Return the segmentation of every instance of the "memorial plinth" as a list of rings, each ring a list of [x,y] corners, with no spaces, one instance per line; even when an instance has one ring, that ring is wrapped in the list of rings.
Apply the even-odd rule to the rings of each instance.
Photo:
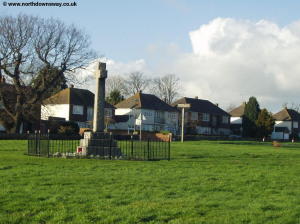
[[[96,89],[94,103],[93,131],[94,132],[84,132],[84,139],[80,139],[80,146],[77,147],[77,152],[81,152],[81,154],[87,156],[91,155],[103,157],[121,157],[121,150],[117,146],[117,141],[113,140],[111,135],[104,132],[105,105],[105,80],[107,76],[106,64],[100,62],[98,68],[95,73],[97,83],[96,84]]]

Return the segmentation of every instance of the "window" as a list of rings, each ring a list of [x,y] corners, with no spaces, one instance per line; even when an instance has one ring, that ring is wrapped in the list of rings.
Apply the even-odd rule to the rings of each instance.
[[[176,113],[174,112],[168,112],[168,115],[169,119],[174,119],[172,120],[176,119]]]
[[[222,116],[222,123],[224,124],[228,124],[228,117],[226,116]]]
[[[210,119],[210,117],[208,113],[203,113],[202,120],[203,121],[209,121]]]
[[[143,115],[148,117],[152,116],[152,112],[146,111],[145,112],[144,110]]]
[[[87,112],[87,120],[89,121],[93,120],[93,108],[92,107],[88,107]]]
[[[193,121],[197,121],[198,119],[198,113],[196,112],[191,112],[191,120]]]
[[[159,111],[155,111],[155,117],[158,118],[162,118],[163,116],[163,112]]]
[[[73,109],[72,113],[76,115],[83,115],[83,106],[79,105],[73,105]]]

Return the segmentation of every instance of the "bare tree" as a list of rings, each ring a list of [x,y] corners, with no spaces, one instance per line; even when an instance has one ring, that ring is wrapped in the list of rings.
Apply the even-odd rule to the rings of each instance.
[[[48,19],[20,14],[16,17],[8,16],[0,16],[0,74],[7,79],[9,84],[0,84],[0,98],[3,108],[0,112],[0,120],[10,132],[18,132],[21,124],[24,120],[31,120],[33,111],[37,110],[39,104],[56,90],[65,86],[71,73],[74,69],[83,67],[96,55],[89,49],[90,43],[88,36],[73,25],[68,26],[59,20],[53,19]],[[8,98],[7,93],[7,85],[13,93]]]
[[[292,109],[298,112],[300,112],[300,104],[294,103],[295,102],[289,103],[286,102],[282,104],[283,109],[284,108],[287,108]]]
[[[140,91],[145,91],[149,85],[150,81],[150,79],[146,78],[143,74],[142,72],[132,72],[126,78],[124,83],[125,85],[125,95],[128,96],[134,95],[136,93]]]
[[[229,112],[230,112],[237,107],[235,104],[231,103],[227,106],[226,111]]]
[[[152,87],[154,94],[167,103],[170,104],[179,96],[180,90],[180,79],[174,74],[168,74],[160,78],[157,78],[153,79],[152,83]]]
[[[124,78],[118,75],[112,75],[108,77],[106,81],[106,96],[109,96],[111,92],[117,90],[122,94],[120,95],[125,95],[126,91],[126,87]]]
[[[282,105],[282,108],[287,108],[288,107],[288,103],[286,102],[285,101]]]

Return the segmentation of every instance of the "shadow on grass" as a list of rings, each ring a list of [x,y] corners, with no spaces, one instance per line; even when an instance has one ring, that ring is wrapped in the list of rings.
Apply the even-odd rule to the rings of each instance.
[[[5,170],[12,169],[14,167],[12,166],[3,166],[5,167],[0,167],[0,170]]]

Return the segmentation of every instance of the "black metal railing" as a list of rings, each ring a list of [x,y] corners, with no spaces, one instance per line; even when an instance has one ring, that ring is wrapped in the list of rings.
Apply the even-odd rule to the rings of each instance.
[[[128,139],[122,140],[117,141],[117,147],[121,148],[122,153],[122,157],[125,159],[132,160],[170,160],[170,141],[155,140],[151,139],[143,140],[142,141],[131,138],[132,139]]]
[[[81,137],[78,135],[66,135],[48,134],[44,134],[37,133],[33,134],[29,134],[28,137],[28,155],[45,156],[50,157],[48,156],[53,156],[57,154],[68,153],[75,153]]]
[[[87,157],[93,157],[109,159],[145,160],[170,160],[170,141],[154,140],[152,139],[140,140],[134,136],[129,136],[109,135],[103,139],[91,139]],[[28,155],[51,157],[54,156],[68,156],[73,157],[81,155],[76,150],[79,145],[81,137],[78,135],[73,136],[67,135],[44,134],[36,133],[28,135]]]

